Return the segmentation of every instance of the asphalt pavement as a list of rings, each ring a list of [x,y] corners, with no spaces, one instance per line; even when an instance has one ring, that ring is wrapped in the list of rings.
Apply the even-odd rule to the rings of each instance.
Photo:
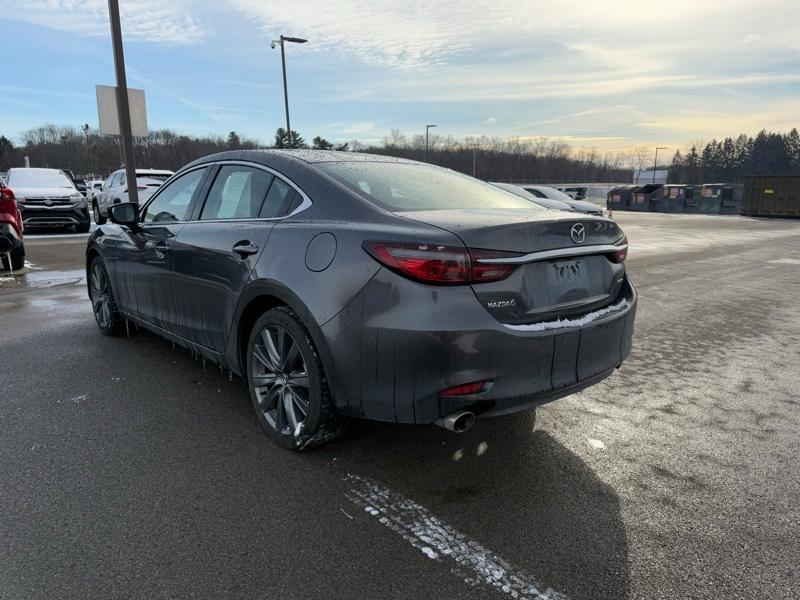
[[[86,295],[83,262],[86,235],[28,237],[28,267],[14,278],[0,272],[0,598],[466,598],[798,598],[800,578],[800,222],[726,217],[617,213],[633,247],[627,265],[641,296],[632,355],[619,371],[599,385],[526,414],[483,420],[460,436],[434,426],[403,426],[356,421],[339,441],[299,455],[278,448],[261,433],[242,382],[148,332],[110,339],[98,333]]]

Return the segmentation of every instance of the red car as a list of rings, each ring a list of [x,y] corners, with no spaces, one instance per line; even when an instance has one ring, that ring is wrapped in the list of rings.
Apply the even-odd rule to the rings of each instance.
[[[24,265],[25,255],[23,237],[23,225],[21,215],[13,191],[4,185],[0,179],[0,270],[8,269],[17,270],[22,269]]]

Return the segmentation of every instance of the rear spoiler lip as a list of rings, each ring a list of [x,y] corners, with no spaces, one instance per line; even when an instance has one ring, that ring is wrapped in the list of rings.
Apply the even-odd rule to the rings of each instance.
[[[520,256],[504,258],[493,258],[477,259],[477,262],[488,264],[521,264],[544,261],[557,258],[588,255],[595,254],[605,254],[614,253],[626,250],[628,248],[627,244],[619,245],[606,244],[604,245],[594,245],[579,247],[572,247],[555,249],[536,252],[531,253]]]

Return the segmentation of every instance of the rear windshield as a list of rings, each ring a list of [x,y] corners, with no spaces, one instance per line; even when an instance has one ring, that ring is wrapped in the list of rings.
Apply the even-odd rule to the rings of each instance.
[[[425,210],[462,209],[513,209],[536,210],[536,205],[511,193],[475,179],[444,168],[419,164],[380,162],[330,162],[314,165],[363,197],[384,208],[395,212]]]
[[[170,178],[173,174],[161,174],[155,173],[157,174],[137,172],[137,181],[144,179],[154,180],[158,181],[163,182]]]
[[[53,171],[34,169],[15,169],[7,174],[7,184],[11,187],[40,187],[63,188],[66,190],[75,190],[73,183],[64,173],[57,171]]]

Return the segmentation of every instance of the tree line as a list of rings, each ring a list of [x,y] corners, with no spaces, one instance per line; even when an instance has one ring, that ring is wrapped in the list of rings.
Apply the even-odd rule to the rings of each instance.
[[[720,141],[715,139],[705,144],[696,143],[683,153],[679,151],[674,155],[669,171],[669,182],[698,184],[714,182],[741,183],[746,175],[800,175],[800,135],[794,127],[789,133],[781,134],[763,130],[753,137],[742,134],[735,138],[727,137]]]
[[[317,135],[309,145],[300,133],[278,128],[271,144],[267,145],[232,131],[226,136],[193,136],[180,134],[168,129],[154,130],[147,136],[133,139],[137,166],[176,170],[195,159],[213,153],[228,150],[265,148],[312,148],[325,150],[358,151],[420,160],[450,168],[490,181],[542,183],[585,182],[628,182],[632,180],[632,170],[648,168],[652,164],[652,150],[644,145],[625,152],[599,152],[593,149],[574,148],[564,141],[545,138],[531,139],[488,137],[455,138],[451,136],[417,134],[409,137],[395,128],[379,142],[367,145],[355,139],[345,143],[333,143]],[[800,134],[794,129],[785,134],[762,131],[753,138],[743,134],[735,138],[694,144],[686,151],[676,153],[669,168],[669,181],[673,183],[741,182],[747,174],[800,174]],[[124,164],[121,147],[117,136],[102,135],[86,126],[82,128],[48,124],[23,132],[16,146],[8,137],[0,136],[0,171],[24,164],[24,157],[28,156],[31,166],[66,168],[87,177],[104,177]]]
[[[392,130],[380,143],[368,145],[356,140],[345,143],[333,143],[319,136],[314,137],[310,146],[297,131],[288,132],[280,127],[269,146],[233,131],[226,136],[193,136],[180,134],[168,129],[152,130],[148,136],[134,138],[135,163],[142,168],[162,168],[175,170],[199,157],[226,150],[264,148],[312,148],[325,150],[358,151],[423,160],[470,174],[486,180],[527,182],[598,181],[629,181],[631,177],[630,156],[620,153],[601,153],[591,150],[577,150],[562,141],[541,138],[534,141],[491,137],[457,139],[450,136],[430,136],[426,147],[425,136],[418,135],[408,138],[398,130]],[[101,135],[97,130],[48,124],[25,131],[16,145],[5,136],[0,136],[0,172],[14,166],[23,166],[26,155],[32,166],[64,168],[88,178],[103,177],[125,164],[118,136]]]

